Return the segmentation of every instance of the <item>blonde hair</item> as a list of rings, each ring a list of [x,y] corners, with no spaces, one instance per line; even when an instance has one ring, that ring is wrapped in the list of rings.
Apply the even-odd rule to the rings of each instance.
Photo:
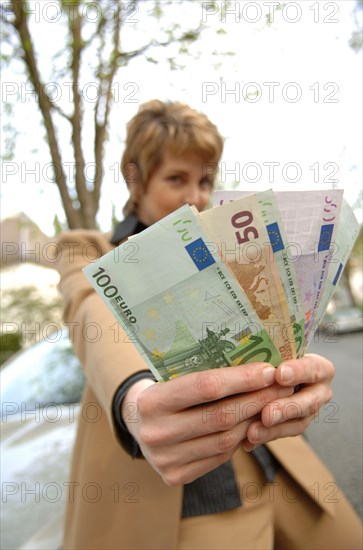
[[[121,171],[131,193],[130,197],[124,207],[124,214],[135,213],[137,209],[137,199],[145,189],[150,178],[161,163],[166,150],[178,155],[191,152],[199,154],[208,165],[217,165],[223,150],[223,139],[215,125],[210,121],[206,115],[193,109],[188,105],[177,102],[163,102],[159,100],[152,100],[141,105],[137,113],[128,123],[127,130],[126,146],[121,161]],[[130,188],[131,181],[135,185]],[[213,174],[218,170],[214,169]]]

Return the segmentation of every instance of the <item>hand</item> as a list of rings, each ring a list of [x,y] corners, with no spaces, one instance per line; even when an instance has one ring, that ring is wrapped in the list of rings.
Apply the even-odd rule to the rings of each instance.
[[[302,388],[296,393],[289,397],[275,400],[267,405],[262,409],[260,419],[250,424],[246,438],[243,443],[243,447],[246,451],[250,451],[262,444],[279,438],[298,435],[304,432],[321,406],[331,400],[332,396],[331,382],[335,374],[334,366],[329,360],[321,356],[313,354],[307,354],[303,358],[284,362],[276,369],[276,382],[287,387],[303,384]]]
[[[247,436],[248,428],[257,419],[267,403],[291,396],[293,392],[292,384],[283,386],[275,383],[276,369],[265,363],[253,363],[246,365],[194,373],[163,383],[156,384],[149,380],[143,380],[135,383],[128,392],[122,404],[122,416],[131,434],[135,437],[146,459],[168,485],[173,486],[188,483],[228,461]],[[136,402],[137,422],[128,421],[127,412],[132,404],[134,411]]]

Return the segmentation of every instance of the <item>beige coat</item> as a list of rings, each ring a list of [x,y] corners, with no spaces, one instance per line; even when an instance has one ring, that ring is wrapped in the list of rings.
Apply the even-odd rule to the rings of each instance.
[[[147,367],[132,343],[128,342],[124,332],[119,328],[112,314],[88,282],[81,270],[87,263],[112,249],[106,237],[95,231],[73,231],[61,236],[60,243],[62,252],[59,259],[60,287],[65,303],[65,322],[69,324],[75,351],[81,361],[88,381],[84,393],[70,479],[64,545],[64,549],[119,548],[148,548],[171,549],[176,547],[182,502],[183,487],[168,487],[144,459],[131,459],[118,442],[113,424],[111,409],[114,395],[119,386],[128,376]],[[289,473],[313,498],[318,499],[318,493],[312,490],[318,480],[321,487],[332,480],[331,475],[314,455],[301,437],[278,440],[267,446]],[[334,515],[334,504],[320,491],[320,505],[329,515]]]

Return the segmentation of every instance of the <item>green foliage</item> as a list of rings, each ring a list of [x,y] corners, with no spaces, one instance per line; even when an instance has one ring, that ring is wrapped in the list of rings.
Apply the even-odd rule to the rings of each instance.
[[[0,334],[0,340],[1,344],[0,349],[0,365],[2,365],[5,361],[22,348],[21,339],[22,341],[22,336],[20,332],[10,333],[9,334],[3,333]]]
[[[162,11],[161,5],[159,0],[157,0],[154,5],[152,11],[152,16],[156,18],[158,20],[160,20],[163,14],[163,9]]]
[[[57,235],[59,235],[66,229],[64,225],[62,225],[59,219],[57,214],[55,214],[53,221],[54,234]]]
[[[17,344],[17,340],[20,344],[20,347],[31,344],[47,337],[61,326],[62,320],[62,300],[59,296],[52,297],[41,294],[39,290],[34,286],[28,285],[20,288],[5,290],[1,292],[2,304],[2,319],[4,327],[12,327],[6,334],[1,335],[2,338],[10,338],[9,341],[10,350],[14,352],[20,349]],[[13,340],[9,336],[14,336]]]
[[[266,25],[271,28],[273,19],[272,20],[272,16],[270,13],[266,15]],[[274,7],[275,11],[281,11],[285,5],[284,3],[280,3]]]
[[[116,207],[114,203],[112,201],[112,211],[111,215],[112,219],[112,227],[116,227],[116,226],[118,223],[118,219],[116,215]]]
[[[363,39],[363,34],[362,29],[354,31],[353,30],[351,37],[349,41],[349,45],[353,50],[357,52],[361,49],[362,49]]]
[[[363,226],[361,226],[360,231],[352,251],[352,257],[355,258],[362,260],[363,258]]]
[[[21,132],[16,128],[14,126],[12,122],[14,115],[14,106],[9,103],[5,103],[3,106],[3,112],[6,117],[7,122],[3,124],[2,129],[5,137],[4,141],[4,145],[0,153],[2,161],[9,161],[13,160],[14,156],[15,148],[17,139]]]
[[[361,226],[358,236],[346,265],[339,283],[337,292],[338,292],[345,288],[346,293],[350,296],[350,304],[363,309],[363,306],[361,296],[356,291],[354,284],[358,273],[358,277],[362,278],[363,274],[363,267],[362,263],[363,257],[363,227]]]
[[[362,20],[363,4],[363,0],[356,0],[356,4],[353,13],[355,21],[355,28],[352,33],[349,41],[349,45],[355,52],[359,52],[362,48],[363,44],[363,37]]]

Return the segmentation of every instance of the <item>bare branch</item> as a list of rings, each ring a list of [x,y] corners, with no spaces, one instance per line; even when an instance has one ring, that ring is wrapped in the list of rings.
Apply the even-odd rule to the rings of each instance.
[[[182,34],[180,37],[176,38],[172,37],[166,41],[160,42],[154,39],[147,44],[140,48],[136,50],[124,52],[118,52],[118,61],[122,60],[125,65],[129,60],[130,60],[143,54],[150,48],[155,46],[161,46],[166,47],[173,43],[181,43],[186,41],[189,42],[196,40],[199,35],[202,31],[204,27],[203,25],[199,25],[196,29],[190,30]]]
[[[51,108],[55,110],[58,114],[69,122],[71,122],[71,117],[65,113],[59,105],[58,105],[50,98],[48,94],[46,94],[49,102],[51,104]]]
[[[108,135],[109,118],[113,101],[113,84],[118,70],[126,65],[130,60],[144,55],[149,50],[160,46],[165,48],[173,43],[187,45],[197,39],[203,26],[182,33],[179,24],[172,25],[165,32],[165,41],[159,42],[149,37],[149,42],[134,50],[127,51],[120,45],[124,21],[128,21],[129,14],[125,17],[125,7],[129,5],[133,6],[136,1],[131,4],[119,0],[112,3],[108,0],[100,1],[102,9],[97,21],[90,22],[84,15],[83,8],[90,4],[85,0],[59,0],[68,30],[66,42],[58,55],[63,64],[55,63],[56,71],[56,83],[66,74],[73,84],[73,110],[70,114],[63,104],[59,104],[49,89],[42,81],[32,36],[28,27],[29,7],[27,0],[8,0],[6,27],[16,31],[8,36],[11,40],[11,57],[19,49],[18,57],[23,59],[29,76],[29,81],[34,88],[44,124],[51,157],[55,168],[55,178],[70,228],[96,228],[96,215],[99,207],[101,187],[103,179],[104,150]],[[75,164],[75,187],[71,186],[64,169],[61,156],[62,150],[57,132],[57,124],[60,120],[57,115],[68,121]],[[82,68],[88,53],[92,55],[92,74],[96,79],[99,91],[96,102],[88,108],[79,83],[83,73]],[[93,116],[94,140],[93,151],[96,168],[92,183],[86,180],[86,153],[82,137],[84,118]],[[164,11],[157,0],[154,10],[147,14],[160,19]],[[171,4],[165,0],[163,6]],[[151,61],[154,54],[149,53]]]
[[[81,131],[83,119],[82,99],[78,87],[80,72],[80,67],[82,51],[84,46],[82,42],[81,32],[82,26],[82,18],[79,11],[78,1],[74,7],[76,8],[68,20],[69,28],[72,39],[71,47],[72,51],[71,69],[72,75],[73,100],[74,110],[70,120],[72,125],[72,141],[74,150],[75,164],[75,185],[81,208],[84,225],[87,228],[93,228],[95,223],[89,220],[94,220],[94,210],[92,205],[89,200],[89,193],[86,186],[85,179],[85,162],[82,147],[82,131]]]
[[[19,2],[16,0],[11,0],[11,4],[14,15],[14,20],[12,24],[19,37],[23,52],[22,56],[29,75],[30,80],[38,97],[39,106],[45,126],[52,160],[55,167],[55,177],[70,227],[79,227],[79,217],[73,206],[71,198],[69,194],[56,134],[51,114],[52,104],[44,91],[44,86],[41,80],[36,60],[32,39],[29,30],[27,20],[28,7],[25,1]]]
[[[99,74],[101,95],[98,99],[95,111],[95,136],[94,151],[96,167],[93,194],[94,204],[98,206],[100,198],[100,191],[102,182],[104,146],[105,142],[109,115],[111,106],[112,96],[112,86],[114,78],[118,68],[118,53],[120,45],[121,9],[118,3],[114,21],[113,38],[113,46],[109,71],[106,74],[100,60]],[[104,109],[103,122],[99,123],[100,116],[101,100],[104,104]]]

